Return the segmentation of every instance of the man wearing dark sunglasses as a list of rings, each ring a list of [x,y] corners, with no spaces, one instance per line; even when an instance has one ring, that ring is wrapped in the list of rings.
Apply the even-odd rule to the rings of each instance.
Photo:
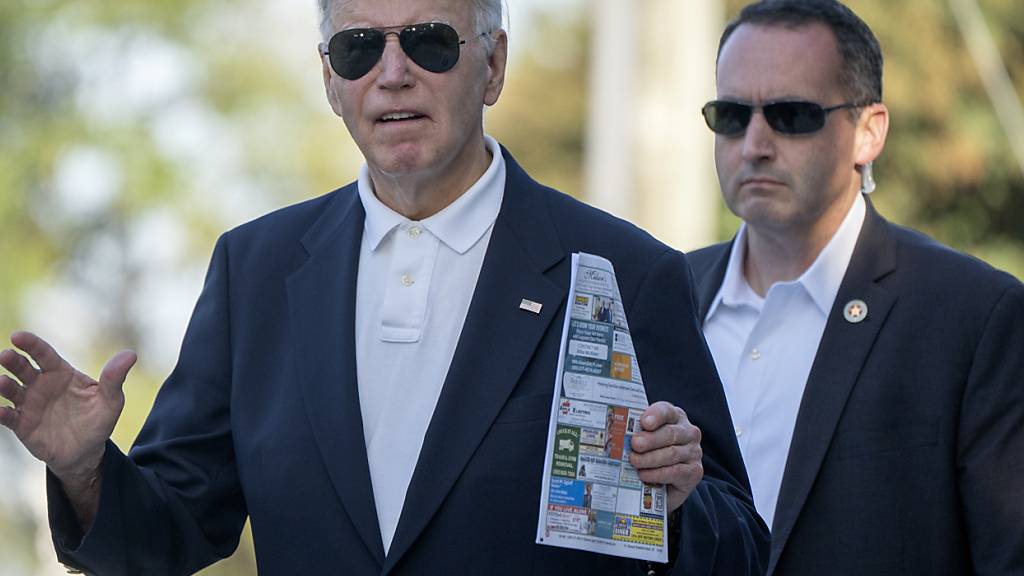
[[[0,409],[0,421],[48,466],[52,527],[59,558],[92,574],[189,574],[233,552],[246,517],[251,519],[260,574],[377,574],[610,575],[660,573],[731,576],[763,572],[768,534],[753,507],[723,392],[699,330],[685,258],[632,226],[534,182],[483,128],[483,108],[496,102],[504,84],[507,47],[500,0],[321,0],[324,40],[319,49],[326,95],[367,161],[356,183],[234,229],[220,238],[177,365],[128,457],[107,440],[125,399],[120,389],[135,357],[127,351],[112,358],[97,381],[77,371],[34,334],[16,333],[11,341],[30,358],[12,350],[0,351],[0,363],[18,379],[0,376],[0,393],[15,405]],[[655,566],[610,556],[538,545],[534,543],[553,385],[573,251],[600,254],[613,262],[651,405],[632,436],[630,460],[644,481],[668,487],[670,565]],[[629,511],[629,493],[619,501],[606,495],[578,513],[586,519]]]
[[[1024,574],[1024,286],[1013,277],[882,218],[867,197],[874,187],[871,164],[883,150],[890,116],[882,101],[882,53],[872,31],[851,10],[835,0],[766,0],[747,6],[722,34],[717,65],[717,98],[701,110],[715,137],[716,164],[725,203],[744,222],[733,240],[692,254],[703,328],[723,382],[757,507],[772,529],[769,575]]]

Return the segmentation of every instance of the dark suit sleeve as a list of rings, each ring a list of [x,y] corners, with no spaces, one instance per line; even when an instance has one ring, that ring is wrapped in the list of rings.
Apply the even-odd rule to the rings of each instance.
[[[236,547],[247,512],[235,468],[229,413],[231,372],[230,351],[230,316],[228,312],[228,251],[223,237],[216,247],[204,287],[186,333],[178,365],[162,387],[148,419],[128,458],[109,441],[102,466],[102,486],[98,514],[87,534],[81,534],[58,480],[48,479],[48,498],[51,529],[59,560],[90,573],[106,575],[160,575],[191,574],[221,558],[230,555]]]
[[[708,348],[699,327],[692,274],[684,256],[677,251],[668,251],[655,261],[627,312],[637,356],[651,403],[664,399],[684,409],[690,419],[702,432],[704,478],[682,506],[680,548],[674,552],[674,575],[762,575],[766,569],[769,541],[768,529],[756,512],[749,491],[749,484],[735,437],[724,393]]]
[[[1001,297],[992,309],[977,347],[961,405],[957,461],[960,491],[974,571],[978,575],[1024,573],[1024,286],[1016,282]]]

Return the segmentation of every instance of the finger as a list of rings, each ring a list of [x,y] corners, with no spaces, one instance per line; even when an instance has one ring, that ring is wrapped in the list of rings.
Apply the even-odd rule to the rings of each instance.
[[[680,421],[680,418],[685,418],[685,413],[682,409],[677,407],[666,401],[660,401],[649,406],[644,412],[641,418],[641,422],[643,429],[649,431],[654,430],[666,424],[672,424]]]
[[[10,401],[16,407],[21,405],[24,399],[25,389],[11,378],[5,375],[0,375],[0,396]]]
[[[31,385],[35,380],[39,373],[29,360],[15,351],[10,349],[0,351],[0,366],[2,366],[10,372],[24,385]]]
[[[698,442],[682,445],[673,445],[645,453],[632,452],[629,459],[631,464],[638,470],[653,469],[695,462],[700,462],[703,456],[702,449]]]
[[[699,444],[702,438],[701,430],[684,419],[681,423],[667,424],[653,431],[645,431],[634,434],[631,440],[631,448],[636,452],[643,453],[674,445],[681,445],[695,443]]]
[[[20,414],[14,409],[7,407],[0,407],[0,424],[14,431],[16,430]]]
[[[135,364],[137,360],[137,355],[134,351],[128,350],[124,350],[119,352],[110,358],[100,373],[99,384],[107,393],[118,391],[121,389],[129,371]]]
[[[52,371],[61,368],[64,364],[63,360],[50,344],[35,334],[28,332],[19,331],[11,334],[11,341],[16,347],[29,355],[42,371]]]
[[[642,482],[649,484],[657,484],[680,487],[691,490],[703,477],[703,466],[699,461],[689,463],[650,469],[638,470],[638,476]]]

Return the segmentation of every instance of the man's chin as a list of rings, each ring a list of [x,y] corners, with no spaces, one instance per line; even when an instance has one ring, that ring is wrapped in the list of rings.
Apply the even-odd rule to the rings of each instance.
[[[429,158],[424,149],[418,145],[403,144],[398,146],[389,146],[376,150],[372,156],[367,156],[368,163],[374,168],[382,173],[392,176],[400,176],[406,174],[412,174],[429,169]]]
[[[784,202],[777,198],[770,199],[763,197],[757,198],[746,198],[732,211],[751,227],[766,229],[784,229],[793,225],[796,218],[793,210]]]

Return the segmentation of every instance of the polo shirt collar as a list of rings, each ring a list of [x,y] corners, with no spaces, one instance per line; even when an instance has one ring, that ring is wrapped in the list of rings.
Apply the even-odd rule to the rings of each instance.
[[[483,175],[467,190],[453,202],[439,212],[419,222],[427,230],[455,252],[463,254],[475,245],[493,225],[500,209],[505,189],[506,171],[505,161],[498,143],[494,138],[484,135],[485,146],[492,156],[490,165]],[[366,213],[364,234],[371,250],[375,251],[387,235],[396,228],[411,221],[384,204],[375,195],[368,167],[365,163],[361,169],[357,183],[358,193]]]

